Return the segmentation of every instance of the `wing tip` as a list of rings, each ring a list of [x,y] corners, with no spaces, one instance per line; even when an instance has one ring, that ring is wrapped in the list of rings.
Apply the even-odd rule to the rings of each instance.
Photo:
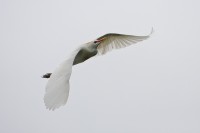
[[[53,103],[49,101],[48,100],[45,96],[44,98],[43,98],[46,109],[50,111],[53,111],[61,107],[62,105],[63,107],[66,103],[67,102],[61,103]]]
[[[54,104],[56,105],[50,105],[52,106],[49,105],[45,102],[44,101],[46,109],[50,111],[53,111],[57,109],[63,105],[58,105]]]
[[[154,28],[152,26],[150,34],[147,36],[151,36],[154,32]]]

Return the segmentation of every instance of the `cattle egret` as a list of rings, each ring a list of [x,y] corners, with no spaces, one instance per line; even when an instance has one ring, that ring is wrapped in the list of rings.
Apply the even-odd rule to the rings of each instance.
[[[126,47],[130,45],[144,40],[150,37],[150,36],[153,32],[153,27],[152,30],[150,34],[146,36],[139,36],[120,34],[112,33],[106,34],[88,43],[82,45],[73,52],[72,53],[64,62],[60,64],[58,68],[56,68],[54,72],[43,75],[43,78],[49,78],[49,79],[46,86],[46,92],[44,97],[44,101],[46,108],[50,110],[54,110],[59,107],[66,104],[68,98],[70,85],[69,86],[69,81],[71,74],[72,70],[72,66],[81,63],[98,54],[103,55],[112,50],[121,48]]]

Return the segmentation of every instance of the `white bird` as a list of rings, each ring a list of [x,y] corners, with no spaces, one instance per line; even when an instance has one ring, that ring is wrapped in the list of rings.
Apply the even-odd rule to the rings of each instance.
[[[98,54],[102,55],[114,49],[119,49],[144,40],[150,37],[150,36],[153,32],[153,27],[152,30],[150,34],[146,36],[139,36],[120,34],[112,33],[106,34],[88,43],[82,45],[77,49],[62,63],[60,65],[53,73],[48,73],[44,75],[43,74],[43,78],[49,78],[49,79],[46,86],[46,92],[44,97],[44,101],[46,108],[50,110],[54,110],[59,107],[66,104],[68,98],[70,85],[69,86],[69,81],[71,74],[72,70],[72,66],[81,63]]]

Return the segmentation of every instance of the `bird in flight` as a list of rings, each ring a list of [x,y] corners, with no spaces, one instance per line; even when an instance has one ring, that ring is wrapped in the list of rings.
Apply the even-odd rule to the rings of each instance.
[[[68,98],[70,85],[69,87],[69,81],[71,74],[72,70],[72,66],[81,63],[98,54],[103,55],[112,50],[115,49],[123,48],[141,41],[148,39],[153,32],[153,27],[152,30],[150,34],[146,36],[141,36],[129,35],[112,33],[106,34],[92,41],[82,45],[73,52],[72,53],[68,58],[57,67],[53,73],[48,73],[44,75],[43,74],[43,78],[49,78],[49,79],[46,86],[46,90],[44,98],[44,101],[46,108],[50,110],[54,110],[59,107],[66,104]]]

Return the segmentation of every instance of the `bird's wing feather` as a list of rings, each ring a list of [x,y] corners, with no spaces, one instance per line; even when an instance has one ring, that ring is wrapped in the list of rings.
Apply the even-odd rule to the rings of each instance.
[[[132,44],[134,44],[138,42],[142,41],[150,37],[150,36],[153,32],[153,28],[151,32],[149,35],[145,36],[140,36],[128,35],[112,33],[107,34],[102,36],[97,39],[98,40],[104,39],[103,40],[99,45],[97,48],[98,52],[98,54],[102,55],[114,49],[117,49],[126,47]]]
[[[69,58],[68,58],[62,63],[60,65],[52,74],[50,78],[47,83],[46,88],[46,92],[44,98],[45,105],[47,109],[52,110],[53,110],[61,106],[66,104],[68,97],[70,85],[69,87],[69,80],[71,75],[73,63],[75,57],[79,50],[77,48],[77,50],[73,52]]]

